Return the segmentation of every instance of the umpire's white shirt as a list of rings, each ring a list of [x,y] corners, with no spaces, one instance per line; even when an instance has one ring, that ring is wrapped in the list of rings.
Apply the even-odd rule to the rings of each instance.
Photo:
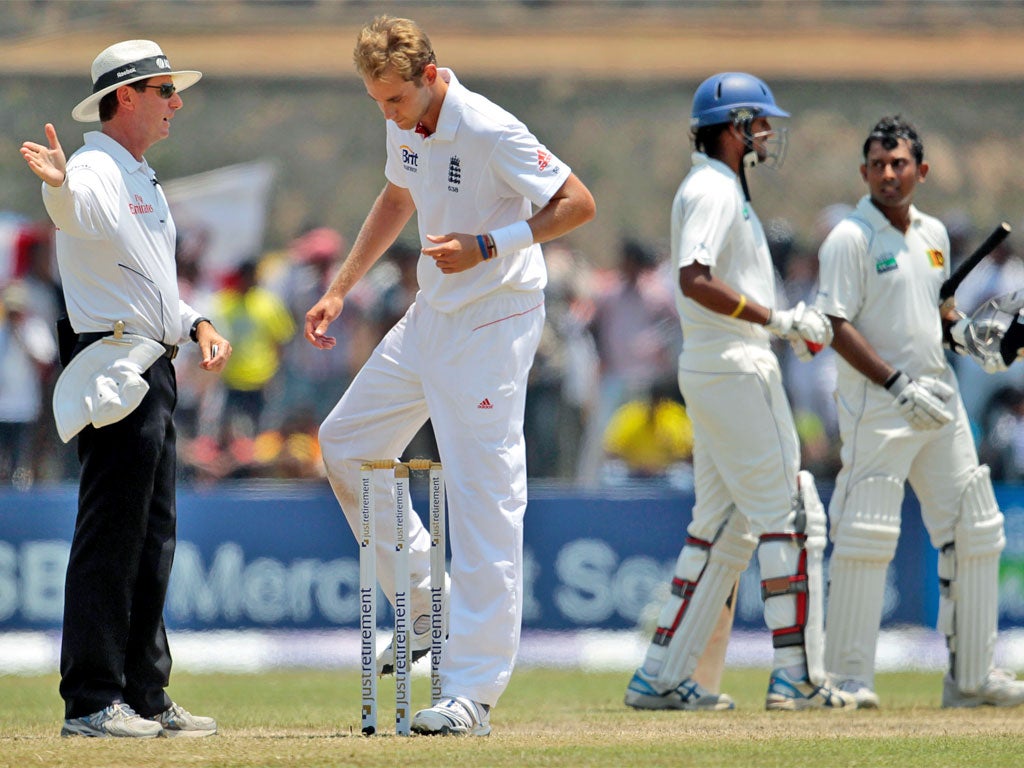
[[[938,310],[940,286],[949,274],[949,237],[942,222],[910,206],[911,223],[906,233],[896,229],[871,201],[870,196],[864,196],[855,210],[836,226],[822,244],[819,255],[820,269],[817,306],[827,314],[845,319],[854,325],[884,361],[915,378],[926,375],[941,377],[949,370],[942,344],[941,318]],[[838,357],[838,387],[841,394],[863,384],[865,378],[842,358]]]
[[[531,204],[542,208],[569,177],[571,169],[542,145],[521,121],[497,105],[461,85],[451,70],[439,67],[438,73],[449,83],[435,132],[427,138],[388,121],[386,178],[395,185],[408,189],[416,205],[421,248],[432,245],[425,236],[455,233],[481,234],[531,217]],[[417,273],[421,299],[441,312],[451,312],[499,290],[533,291],[545,288],[547,276],[540,245],[536,244],[524,250],[489,260],[461,273],[445,275],[430,258],[420,256]]]
[[[126,330],[173,346],[187,338],[192,324],[200,314],[179,299],[175,259],[175,227],[164,195],[148,162],[136,160],[122,145],[101,132],[89,132],[84,135],[85,143],[67,162],[65,183],[58,188],[42,183],[44,205],[57,228],[56,249],[59,269],[71,325],[77,333],[109,331],[117,320],[125,320]]]
[[[767,241],[761,223],[749,202],[745,200],[738,177],[726,164],[695,151],[692,157],[693,166],[676,193],[671,212],[672,251],[673,265],[678,270],[695,262],[709,267],[712,274],[749,298],[767,307],[775,306],[775,274]],[[675,291],[677,308],[681,319],[684,341],[681,362],[691,370],[717,371],[750,370],[748,357],[740,351],[747,343],[769,350],[769,335],[763,326],[711,311],[695,301],[686,298],[677,283]]]

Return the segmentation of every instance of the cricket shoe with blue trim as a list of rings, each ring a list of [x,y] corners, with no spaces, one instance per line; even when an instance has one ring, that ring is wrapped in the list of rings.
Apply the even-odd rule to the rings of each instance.
[[[77,736],[100,737],[153,738],[161,735],[163,729],[160,723],[141,717],[129,706],[121,702],[116,702],[103,709],[87,716],[66,719],[61,730],[61,737]]]
[[[411,730],[419,734],[430,735],[488,736],[491,731],[489,720],[489,706],[478,703],[464,697],[448,697],[442,699],[432,707],[417,712],[411,723]]]
[[[691,678],[687,678],[673,688],[662,691],[656,685],[654,679],[646,674],[641,667],[635,672],[627,687],[624,704],[637,709],[654,710],[717,711],[735,709],[734,701],[726,694],[716,694],[709,691]]]
[[[835,687],[829,681],[822,685],[815,685],[805,676],[796,679],[784,668],[779,668],[772,671],[766,699],[766,710],[793,711],[818,708],[825,709],[840,709],[853,710],[858,707],[854,696]]]

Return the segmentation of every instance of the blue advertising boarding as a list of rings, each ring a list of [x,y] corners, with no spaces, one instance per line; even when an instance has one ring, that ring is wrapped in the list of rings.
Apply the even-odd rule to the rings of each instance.
[[[317,629],[356,626],[359,572],[357,545],[326,483],[219,485],[208,490],[182,487],[178,494],[178,546],[166,608],[170,628],[196,630],[243,628]],[[525,524],[526,584],[524,627],[549,630],[622,629],[651,625],[677,557],[693,502],[691,492],[666,487],[634,486],[591,492],[533,484]],[[63,582],[75,517],[76,488],[55,485],[22,492],[0,488],[0,631],[59,629],[63,605]],[[918,503],[909,489],[903,507],[903,528],[897,555],[889,571],[883,625],[934,625],[938,599],[935,553],[921,524]],[[996,493],[1006,518],[1007,544],[1000,571],[1000,627],[1024,626],[1024,487],[996,487]],[[742,579],[736,626],[751,629],[763,628],[756,558]],[[423,499],[425,482],[413,479],[413,499]],[[383,611],[379,620],[382,625],[392,619]],[[831,489],[820,488],[825,504]]]

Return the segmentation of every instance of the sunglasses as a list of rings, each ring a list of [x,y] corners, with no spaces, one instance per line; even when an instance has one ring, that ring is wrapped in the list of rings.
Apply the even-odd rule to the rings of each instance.
[[[172,83],[165,83],[158,85],[146,85],[142,88],[159,90],[159,97],[166,100],[171,98],[176,92],[176,86]]]

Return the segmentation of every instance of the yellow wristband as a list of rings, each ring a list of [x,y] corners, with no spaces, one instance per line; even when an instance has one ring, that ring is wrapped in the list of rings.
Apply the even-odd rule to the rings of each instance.
[[[743,294],[741,294],[737,305],[733,312],[729,316],[734,318],[738,317],[746,306],[747,302],[747,297]]]

